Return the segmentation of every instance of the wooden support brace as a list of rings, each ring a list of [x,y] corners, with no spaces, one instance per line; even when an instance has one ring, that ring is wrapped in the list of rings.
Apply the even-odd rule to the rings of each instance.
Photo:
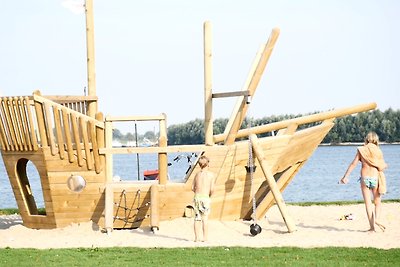
[[[287,227],[289,232],[292,232],[296,230],[296,227],[294,223],[287,210],[287,208],[280,191],[274,178],[272,173],[267,165],[263,151],[261,146],[258,141],[257,135],[251,134],[250,138],[253,150],[261,166],[262,170],[264,174],[271,191],[278,206]]]

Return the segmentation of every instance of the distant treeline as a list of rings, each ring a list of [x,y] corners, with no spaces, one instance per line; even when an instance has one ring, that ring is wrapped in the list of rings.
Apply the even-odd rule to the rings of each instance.
[[[379,136],[381,142],[386,142],[391,143],[400,141],[400,110],[387,109],[386,111],[375,110],[370,112],[364,112],[335,119],[335,125],[324,139],[322,143],[363,142],[366,135],[369,131],[375,131]],[[183,124],[172,125],[168,127],[168,145],[203,144],[205,139],[204,134],[204,124],[202,119],[196,119]],[[242,128],[246,128],[249,122],[251,126],[255,126],[303,116],[304,115],[283,115],[266,117],[259,119],[251,119],[244,122]],[[222,134],[229,119],[221,118],[214,120],[213,126],[214,130],[214,134]],[[269,135],[272,133],[268,133],[264,135]]]

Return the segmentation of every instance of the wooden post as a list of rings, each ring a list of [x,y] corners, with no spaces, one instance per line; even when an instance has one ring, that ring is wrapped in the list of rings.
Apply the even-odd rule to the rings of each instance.
[[[212,105],[212,48],[212,39],[211,35],[212,31],[211,23],[207,20],[204,24],[204,84],[205,118],[204,122],[205,138],[205,145],[214,145],[213,136],[213,128]]]
[[[113,215],[114,203],[113,205],[114,197],[114,191],[112,185],[113,163],[113,158],[112,153],[107,152],[105,155],[105,171],[106,175],[105,202],[105,229],[109,234],[113,229]],[[105,119],[105,148],[112,148],[112,126],[113,128],[112,122]]]
[[[167,183],[168,167],[168,162],[167,153],[159,153],[158,156],[158,161],[159,167],[158,165],[159,173],[159,184],[163,185]],[[167,132],[166,119],[166,115],[162,114],[164,118],[159,121],[160,134],[159,141],[159,147],[167,147]]]
[[[159,224],[160,220],[159,213],[159,185],[157,184],[153,184],[150,189],[150,194],[151,192],[150,199],[150,226],[152,231],[155,232],[155,229],[159,230]]]
[[[95,61],[94,37],[94,32],[93,9],[93,0],[86,0],[85,6],[86,20],[86,31],[87,53],[87,63],[88,85],[88,96],[96,96]],[[88,101],[88,115],[94,118],[97,111],[97,101]]]
[[[113,168],[113,157],[112,153],[106,152],[105,157],[106,178],[106,182],[108,183],[112,182]],[[112,133],[113,127],[112,122],[107,120],[107,118],[106,117],[105,124],[105,147],[109,149],[113,148],[112,147]]]
[[[289,214],[281,193],[271,172],[267,164],[262,148],[259,143],[256,135],[252,134],[250,138],[252,144],[253,150],[261,166],[262,170],[264,174],[271,191],[278,206],[287,227],[289,232],[292,232],[296,230],[296,227],[292,219]]]
[[[114,192],[112,183],[106,183],[105,192],[105,223],[104,227],[107,233],[108,233],[112,232],[113,228],[113,209],[114,205],[113,202]]]

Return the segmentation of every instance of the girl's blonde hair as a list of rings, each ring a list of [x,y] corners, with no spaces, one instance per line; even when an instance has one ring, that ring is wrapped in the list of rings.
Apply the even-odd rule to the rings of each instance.
[[[208,166],[209,165],[209,161],[208,157],[207,157],[203,155],[202,155],[199,160],[199,164],[201,168],[202,169]]]
[[[372,143],[376,145],[378,145],[379,141],[379,139],[378,135],[374,132],[369,132],[365,138],[365,144]]]

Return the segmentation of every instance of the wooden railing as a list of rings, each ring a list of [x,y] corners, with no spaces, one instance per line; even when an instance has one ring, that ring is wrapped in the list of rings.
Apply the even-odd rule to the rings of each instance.
[[[100,114],[93,118],[41,96],[36,91],[31,98],[27,96],[15,97],[4,97],[0,98],[0,134],[1,146],[4,151],[36,151],[40,148],[49,148],[53,156],[58,155],[62,159],[67,158],[71,163],[77,161],[78,165],[82,166],[86,164],[88,170],[95,169],[99,174],[104,164],[99,153],[99,148],[104,147],[104,125],[102,115]]]
[[[51,100],[68,108],[79,112],[85,115],[88,115],[88,107],[91,102],[97,102],[98,99],[97,96],[54,96],[51,95],[47,96],[43,96],[47,99]]]

